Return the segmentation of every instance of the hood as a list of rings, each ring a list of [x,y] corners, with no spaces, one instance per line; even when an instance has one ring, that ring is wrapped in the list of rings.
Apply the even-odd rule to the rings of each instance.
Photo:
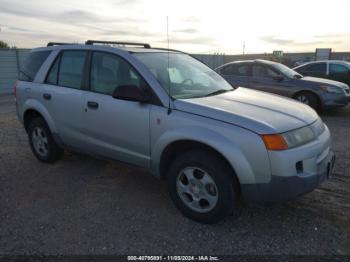
[[[347,89],[348,87],[348,85],[344,83],[332,80],[321,78],[305,76],[300,79],[299,80],[299,81],[303,81],[316,83],[319,84],[330,85],[339,87],[343,89]]]
[[[281,133],[308,125],[318,119],[318,115],[313,109],[308,106],[291,99],[267,93],[240,87],[233,91],[227,92],[219,95],[206,97],[179,100],[175,100],[174,104],[177,110],[212,118],[217,120],[222,121],[239,126],[260,134],[266,134]]]

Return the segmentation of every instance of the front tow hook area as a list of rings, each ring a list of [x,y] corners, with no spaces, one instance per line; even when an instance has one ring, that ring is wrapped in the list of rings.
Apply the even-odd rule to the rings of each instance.
[[[334,154],[331,159],[327,165],[327,177],[328,179],[332,177],[333,175],[333,171],[335,164],[336,157]]]

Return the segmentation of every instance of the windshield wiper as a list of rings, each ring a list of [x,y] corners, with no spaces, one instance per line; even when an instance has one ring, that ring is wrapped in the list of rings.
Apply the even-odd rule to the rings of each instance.
[[[212,96],[220,94],[231,91],[235,90],[233,88],[229,90],[224,89],[220,89],[216,91],[206,94],[204,97]]]

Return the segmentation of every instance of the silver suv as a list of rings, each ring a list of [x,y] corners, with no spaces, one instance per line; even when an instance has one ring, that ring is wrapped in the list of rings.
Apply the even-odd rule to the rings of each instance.
[[[240,87],[235,89],[215,72],[189,55],[179,51],[152,48],[147,44],[93,41],[89,40],[83,45],[51,43],[47,47],[34,49],[30,54],[27,63],[14,87],[18,116],[28,134],[31,149],[36,157],[42,162],[55,162],[62,154],[64,148],[84,153],[125,162],[144,168],[159,178],[166,179],[171,197],[178,208],[189,218],[205,223],[213,223],[237,211],[238,199],[268,202],[285,201],[312,190],[330,176],[334,163],[329,130],[313,109],[301,103],[279,96]]]

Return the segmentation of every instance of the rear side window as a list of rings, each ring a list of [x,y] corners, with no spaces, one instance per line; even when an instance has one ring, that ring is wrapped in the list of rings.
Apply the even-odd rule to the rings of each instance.
[[[224,75],[228,75],[243,76],[248,76],[249,65],[247,64],[230,64],[232,65],[228,65],[221,69],[220,73]]]
[[[59,64],[60,60],[60,57],[58,57],[55,61],[52,67],[51,68],[46,80],[46,83],[54,85],[57,85],[58,73]]]
[[[53,85],[56,85],[78,89],[82,88],[81,87],[82,79],[86,56],[86,51],[65,51],[59,55],[52,66],[47,76],[46,83]]]
[[[31,52],[27,58],[23,69],[22,69],[20,73],[19,80],[24,81],[32,82],[40,68],[51,52],[52,51],[34,51],[36,52]]]
[[[70,88],[80,89],[81,87],[83,73],[85,61],[86,53],[85,51],[64,51],[61,58],[58,77],[58,85],[66,87],[72,87]]]
[[[310,73],[325,74],[326,74],[326,64],[324,63],[316,63],[318,64],[311,65],[304,69],[304,72]]]
[[[272,78],[279,75],[279,74],[270,68],[266,66],[262,65],[253,65],[252,68],[252,76],[255,77]]]

